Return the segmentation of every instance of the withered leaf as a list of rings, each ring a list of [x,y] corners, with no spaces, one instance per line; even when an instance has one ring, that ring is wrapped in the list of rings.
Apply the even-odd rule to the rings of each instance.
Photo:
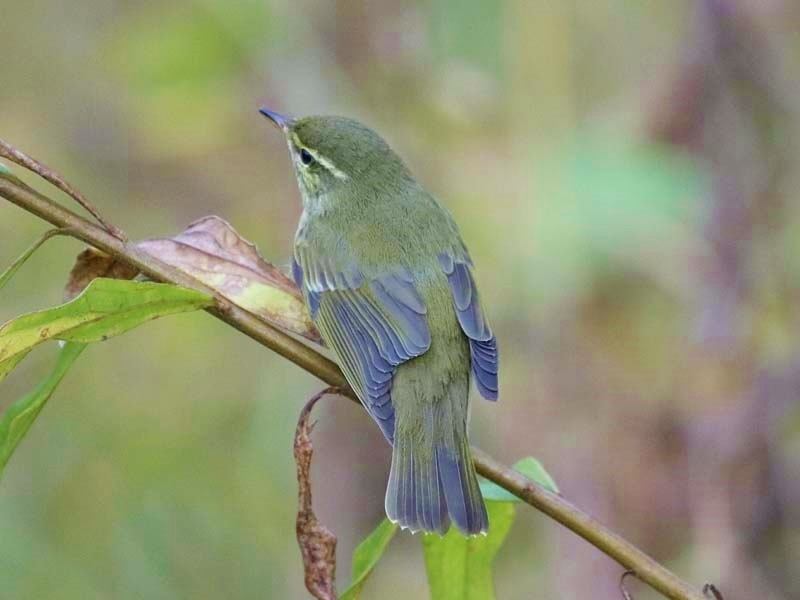
[[[309,592],[319,600],[335,600],[337,596],[335,591],[336,545],[337,540],[334,534],[318,521],[313,511],[310,475],[313,448],[310,437],[313,424],[309,422],[311,410],[317,401],[328,393],[337,393],[337,388],[327,388],[310,399],[303,409],[299,418],[294,441],[294,455],[297,469],[298,487],[298,509],[296,525],[296,533],[303,560],[306,586]]]
[[[136,268],[101,251],[91,247],[82,251],[78,256],[68,278],[64,291],[64,301],[70,301],[76,297],[96,278],[105,278],[129,280],[134,278],[139,273]]]
[[[161,261],[191,276],[214,289],[233,303],[284,328],[301,335],[317,343],[321,343],[321,339],[310,318],[300,292],[292,280],[277,267],[263,259],[254,245],[240,236],[230,224],[217,216],[207,216],[194,222],[182,233],[174,237],[145,240],[137,243],[136,247]]]

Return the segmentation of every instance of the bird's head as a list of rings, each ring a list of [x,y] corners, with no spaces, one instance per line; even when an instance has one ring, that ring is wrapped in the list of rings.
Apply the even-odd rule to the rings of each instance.
[[[337,203],[380,197],[384,193],[414,181],[401,159],[377,133],[356,121],[348,118],[336,116],[313,116],[295,119],[262,107],[259,111],[285,134],[305,207],[313,206],[320,202]]]

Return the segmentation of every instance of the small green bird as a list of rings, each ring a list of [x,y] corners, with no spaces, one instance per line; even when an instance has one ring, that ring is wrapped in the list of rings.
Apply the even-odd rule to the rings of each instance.
[[[470,372],[483,398],[498,399],[498,354],[496,341],[483,312],[472,273],[472,263],[453,218],[413,177],[404,163],[378,134],[354,120],[329,115],[292,119],[264,108],[260,112],[285,133],[296,174],[304,208],[295,237],[293,273],[321,335],[337,356],[345,377],[394,449],[385,503],[388,518],[409,530],[445,533],[451,521],[466,535],[488,531],[487,515],[471,456],[468,434]]]

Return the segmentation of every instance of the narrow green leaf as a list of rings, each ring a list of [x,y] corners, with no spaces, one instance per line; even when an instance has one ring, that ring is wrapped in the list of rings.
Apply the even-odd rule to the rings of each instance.
[[[2,478],[4,468],[16,448],[30,428],[45,404],[69,369],[87,345],[69,341],[61,350],[56,366],[52,373],[33,390],[9,407],[0,419],[0,478]]]
[[[515,516],[515,506],[510,502],[489,502],[487,504],[489,520],[489,530],[487,535],[466,537],[452,526],[445,536],[434,534],[425,534],[422,540],[431,600],[491,600],[495,598],[492,574],[492,564],[495,556],[510,530]]]
[[[108,279],[95,279],[78,297],[68,303],[52,308],[23,315],[8,322],[0,328],[0,381],[35,346],[49,339],[55,339],[87,343],[101,341],[129,330],[146,322],[165,315],[196,310],[212,305],[211,297],[201,292],[167,284]]]
[[[11,171],[10,171],[6,165],[1,162],[0,163],[0,173],[8,175],[12,175]]]
[[[554,480],[537,459],[531,457],[527,457],[517,462],[512,468],[550,491],[554,493],[560,493],[558,488]],[[480,485],[482,494],[485,500],[489,500],[503,502],[519,502],[520,500],[516,496],[492,482],[481,478]]]
[[[361,590],[366,580],[374,569],[397,530],[398,526],[385,518],[378,527],[358,545],[353,554],[352,576],[350,585],[344,593],[339,596],[340,600],[355,600],[360,597]]]
[[[17,271],[43,243],[61,232],[61,230],[55,229],[46,232],[8,267],[5,271],[0,274],[0,290],[10,280]]]

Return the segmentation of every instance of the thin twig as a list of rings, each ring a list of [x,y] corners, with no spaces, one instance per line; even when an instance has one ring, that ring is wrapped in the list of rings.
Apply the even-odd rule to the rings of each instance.
[[[624,572],[621,576],[619,582],[619,588],[624,600],[634,600],[632,595],[627,589],[625,582],[626,577],[636,577],[635,571],[629,569]]]
[[[123,242],[96,225],[73,213],[16,179],[0,173],[0,196],[58,227],[67,228],[74,237],[130,263],[152,279],[201,290],[213,296],[217,306],[208,310],[215,316],[314,375],[329,385],[344,388],[344,394],[355,400],[354,395],[336,364],[309,346],[224,299],[212,289]],[[481,450],[473,447],[473,455],[476,468],[479,473],[565,526],[615,560],[624,567],[635,571],[640,579],[667,597],[674,600],[705,600],[702,593],[685,582],[640,550],[558,495],[550,492],[511,468],[500,463]]]
[[[38,175],[71,197],[86,210],[112,235],[122,240],[125,240],[125,233],[104,219],[99,212],[80,191],[63,178],[60,174],[1,139],[0,140],[0,155]]]
[[[703,588],[703,593],[705,597],[714,600],[724,600],[724,599],[721,593],[714,584],[710,583],[706,583]]]

